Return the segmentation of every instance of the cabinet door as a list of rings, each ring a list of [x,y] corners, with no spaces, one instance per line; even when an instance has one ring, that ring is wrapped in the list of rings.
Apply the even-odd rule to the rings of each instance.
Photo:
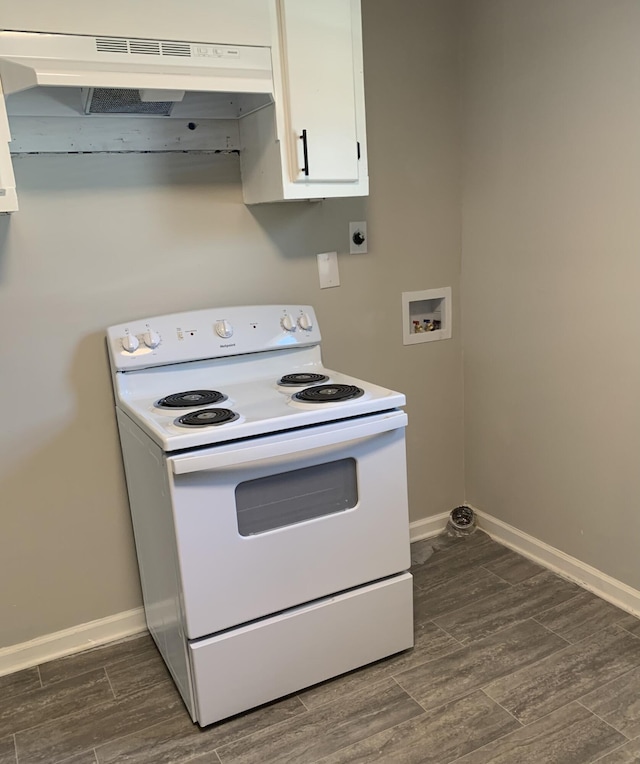
[[[291,180],[297,182],[358,181],[358,150],[356,124],[352,25],[353,21],[351,0],[280,0],[280,15],[284,79],[286,92]]]

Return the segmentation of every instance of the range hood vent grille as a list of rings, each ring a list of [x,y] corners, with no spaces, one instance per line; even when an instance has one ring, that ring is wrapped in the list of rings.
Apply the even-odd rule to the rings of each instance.
[[[166,116],[170,115],[174,102],[157,101],[143,102],[138,91],[131,89],[101,88],[91,88],[86,91],[85,114],[99,114],[122,115],[126,114]]]
[[[131,54],[161,55],[160,43],[156,41],[149,41],[135,40],[129,42],[129,49]]]
[[[96,47],[98,52],[113,53],[128,53],[128,47],[127,40],[119,38],[96,38]]]
[[[106,37],[98,37],[96,40],[96,50],[100,53],[115,53],[140,55],[169,56],[192,57],[191,44],[168,41],[146,40],[135,39],[129,40],[124,38]]]
[[[162,54],[166,56],[182,56],[191,57],[191,46],[188,44],[169,42],[161,42],[161,46]]]

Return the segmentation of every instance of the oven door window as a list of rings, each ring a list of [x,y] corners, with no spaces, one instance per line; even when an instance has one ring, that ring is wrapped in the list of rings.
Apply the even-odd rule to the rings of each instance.
[[[249,536],[348,510],[356,506],[358,499],[356,462],[352,457],[340,460],[277,474],[240,483],[235,490],[238,529],[241,536]]]

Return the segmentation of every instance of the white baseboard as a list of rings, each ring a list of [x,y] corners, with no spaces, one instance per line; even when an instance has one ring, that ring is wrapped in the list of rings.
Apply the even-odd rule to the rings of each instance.
[[[30,641],[0,649],[0,676],[8,674],[120,639],[147,631],[143,608],[137,608],[108,617],[79,625],[69,629],[45,635]],[[449,515],[445,513],[411,523],[410,538],[412,542],[438,535],[446,525]]]
[[[0,649],[0,676],[11,673],[130,636],[147,631],[143,608],[141,607],[43,636],[30,641]],[[449,514],[446,513],[415,522],[410,525],[410,538],[412,542],[437,535],[445,528]]]
[[[0,676],[11,673],[71,654],[146,631],[144,609],[141,607],[82,624],[72,628],[42,636],[33,640],[0,649]]]
[[[450,513],[446,512],[428,518],[410,523],[410,539],[411,543],[438,535],[446,528]]]
[[[640,616],[640,592],[575,558],[472,506],[478,518],[478,526],[495,540],[560,575],[574,582],[624,610]],[[131,610],[54,633],[23,643],[0,649],[0,676],[146,631],[146,625],[143,607]],[[410,524],[410,541],[414,542],[438,535],[446,528],[450,513],[446,512]]]
[[[616,606],[636,616],[640,616],[640,591],[633,588],[593,567],[482,511],[472,507],[478,518],[478,527],[495,540],[567,579],[576,583]]]
[[[11,673],[130,636],[147,631],[143,608],[141,607],[43,636],[30,641],[0,649],[0,676]],[[410,538],[412,542],[437,535],[443,530],[449,517],[448,513],[439,515],[415,522],[410,524]]]

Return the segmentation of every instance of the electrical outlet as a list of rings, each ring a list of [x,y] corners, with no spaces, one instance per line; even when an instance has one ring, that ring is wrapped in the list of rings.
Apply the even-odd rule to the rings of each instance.
[[[367,224],[365,220],[361,222],[351,222],[349,225],[349,232],[350,254],[362,254],[367,253],[368,249],[367,230]]]
[[[322,253],[317,255],[318,267],[320,284],[320,288],[336,287],[340,285],[338,265],[337,252]]]

